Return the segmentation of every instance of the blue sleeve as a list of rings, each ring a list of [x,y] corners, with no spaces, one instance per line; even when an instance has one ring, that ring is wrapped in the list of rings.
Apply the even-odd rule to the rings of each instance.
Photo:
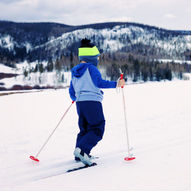
[[[72,81],[70,82],[69,93],[72,100],[73,101],[75,101],[76,100],[75,91],[73,87]]]
[[[99,88],[116,88],[117,84],[118,83],[114,81],[110,81],[104,80],[102,79],[101,74],[97,68],[96,66],[92,65],[90,67],[89,65],[89,70],[92,80],[96,87],[97,86]]]

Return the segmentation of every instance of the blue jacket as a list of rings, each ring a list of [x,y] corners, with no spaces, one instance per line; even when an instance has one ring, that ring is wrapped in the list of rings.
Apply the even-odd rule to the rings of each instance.
[[[95,65],[90,63],[80,63],[72,69],[72,79],[70,83],[70,87],[69,90],[70,96],[73,101],[97,101],[101,102],[103,98],[103,92],[99,89],[102,88],[115,88],[117,84],[117,82],[111,81],[103,80],[99,71]]]

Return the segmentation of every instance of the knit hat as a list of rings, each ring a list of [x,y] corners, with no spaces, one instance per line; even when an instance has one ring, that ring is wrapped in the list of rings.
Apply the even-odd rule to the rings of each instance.
[[[98,62],[98,58],[100,54],[99,50],[97,48],[94,44],[92,44],[90,40],[85,38],[81,40],[81,45],[78,50],[78,54],[79,58],[80,61],[84,61],[88,63],[91,63],[97,66]]]

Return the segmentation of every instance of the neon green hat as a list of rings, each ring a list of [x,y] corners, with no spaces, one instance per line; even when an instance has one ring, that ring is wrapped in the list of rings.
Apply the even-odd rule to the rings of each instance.
[[[100,55],[100,53],[97,47],[95,46],[91,47],[80,47],[78,50],[78,56],[93,56]]]

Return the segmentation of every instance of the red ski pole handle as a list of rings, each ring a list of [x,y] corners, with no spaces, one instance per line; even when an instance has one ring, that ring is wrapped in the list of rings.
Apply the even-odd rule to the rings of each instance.
[[[120,80],[124,79],[123,78],[123,73],[121,73],[120,76]]]
[[[122,77],[124,77],[123,73],[121,73],[120,76],[120,80],[125,79]],[[122,89],[124,86],[121,86]]]

